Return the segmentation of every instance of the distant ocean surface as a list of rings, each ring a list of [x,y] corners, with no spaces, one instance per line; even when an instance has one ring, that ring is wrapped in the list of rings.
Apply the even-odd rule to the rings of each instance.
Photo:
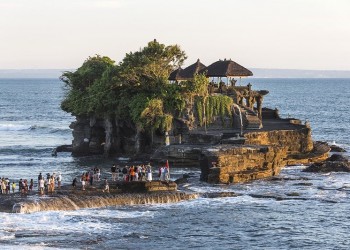
[[[280,176],[289,177],[290,181],[270,181],[262,180],[246,184],[226,185],[211,185],[199,182],[200,170],[195,168],[171,168],[172,179],[176,179],[184,173],[193,172],[194,176],[186,189],[197,192],[219,192],[232,191],[243,195],[237,197],[221,198],[204,198],[173,204],[153,204],[53,212],[41,212],[30,214],[14,214],[0,213],[0,249],[187,249],[191,248],[206,249],[350,249],[349,233],[350,223],[350,174],[346,173],[314,174],[301,172],[304,166],[285,167]],[[98,157],[73,158],[69,153],[59,153],[57,158],[51,156],[52,149],[59,145],[71,143],[72,135],[69,126],[75,118],[60,109],[60,103],[64,96],[63,83],[56,79],[0,79],[0,175],[15,181],[24,178],[36,180],[39,173],[62,172],[64,184],[70,184],[73,178],[94,166],[101,167],[104,175],[109,177],[109,169],[114,159],[105,160]],[[293,117],[310,122],[314,139],[337,144],[350,151],[350,113],[349,109],[350,87],[350,79],[254,79],[243,79],[241,85],[251,82],[254,89],[265,89],[271,92],[264,98],[264,106],[279,109],[282,117]],[[278,201],[270,198],[253,198],[251,194],[266,195],[278,195],[286,197],[292,193],[299,193],[298,199]]]

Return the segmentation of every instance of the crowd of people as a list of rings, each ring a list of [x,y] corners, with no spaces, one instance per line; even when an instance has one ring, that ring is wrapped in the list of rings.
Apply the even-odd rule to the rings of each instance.
[[[62,176],[60,172],[57,176],[54,172],[52,175],[48,173],[45,180],[41,172],[38,177],[38,190],[40,194],[44,194],[45,190],[49,193],[53,193],[55,189],[55,185],[56,181],[59,189],[61,188]],[[15,181],[11,181],[7,178],[2,177],[0,181],[1,194],[10,194],[10,193],[12,189],[12,193],[16,192],[17,184]],[[33,191],[34,185],[34,180],[32,179],[29,181],[26,179],[21,178],[18,182],[18,191],[22,194],[26,194],[32,191]]]
[[[16,183],[14,182],[12,182],[12,185],[9,179],[4,177],[3,176],[0,180],[0,184],[1,194],[9,194],[11,192],[10,188],[12,187],[12,192],[15,192],[16,187]]]
[[[40,194],[44,194],[45,191],[49,193],[53,193],[55,191],[56,181],[57,183],[57,188],[60,189],[61,187],[62,180],[62,176],[60,172],[56,177],[56,173],[54,173],[52,175],[49,173],[46,174],[46,178],[44,178],[41,172],[38,176],[38,189],[40,193]]]
[[[139,165],[133,166],[135,165],[128,166],[126,165],[122,168],[120,168],[118,164],[117,166],[113,165],[111,169],[112,175],[112,180],[113,178],[113,172],[115,173],[114,176],[114,180],[118,180],[122,177],[122,180],[127,182],[130,181],[152,181],[152,168],[150,164],[145,165],[143,165],[145,164]]]
[[[152,170],[152,166],[149,164],[133,165],[121,167],[119,165],[113,164],[111,168],[111,182],[122,181],[128,182],[137,181],[152,181],[153,177]],[[38,191],[42,196],[45,193],[54,193],[56,188],[60,190],[62,182],[62,176],[60,172],[58,174],[54,173],[47,173],[45,178],[42,173],[39,174],[37,183]],[[93,186],[95,182],[101,182],[101,169],[96,167],[84,172],[80,177],[81,187],[84,191],[87,185]],[[16,192],[17,185],[15,181],[11,182],[8,178],[1,177],[0,182],[1,194],[10,194],[11,189],[13,193]],[[18,191],[22,194],[26,194],[29,192],[33,191],[34,185],[34,180],[20,179],[18,182]],[[159,168],[158,175],[159,180],[164,181],[169,181],[170,177],[168,164]],[[103,179],[104,187],[103,192],[109,192],[109,187],[108,178]],[[77,177],[73,179],[72,185],[74,189],[77,187],[78,181]]]

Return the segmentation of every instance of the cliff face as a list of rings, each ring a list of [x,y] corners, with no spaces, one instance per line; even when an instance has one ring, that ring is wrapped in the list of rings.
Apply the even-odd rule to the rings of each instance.
[[[202,165],[202,179],[212,183],[231,183],[244,182],[268,177],[277,175],[285,164],[284,160],[287,156],[286,147],[262,146],[244,146],[246,145],[238,146],[221,145],[217,147],[203,151],[206,156],[208,164]]]
[[[151,135],[142,130],[136,128],[134,124],[128,123],[122,120],[117,120],[107,116],[102,118],[77,116],[76,121],[71,124],[69,128],[73,129],[72,154],[75,156],[98,155],[103,155],[108,156],[112,154],[136,154],[142,152],[150,152],[154,148],[164,145],[164,135],[155,132],[153,138],[153,144],[151,139]],[[177,129],[176,122],[173,128]],[[171,141],[174,142],[174,136]]]
[[[305,126],[305,127],[299,129],[291,130],[283,130],[263,131],[249,132],[244,135],[246,139],[246,144],[255,145],[272,145],[286,147],[287,152],[291,154],[306,153],[312,151],[313,147],[313,142],[311,136],[311,129]]]
[[[132,126],[119,121],[114,120],[109,117],[99,118],[78,116],[75,121],[70,126],[73,130],[72,153],[75,156],[79,156],[97,154],[103,154],[107,156],[112,153],[136,152],[135,141],[137,139],[136,134],[135,127]]]

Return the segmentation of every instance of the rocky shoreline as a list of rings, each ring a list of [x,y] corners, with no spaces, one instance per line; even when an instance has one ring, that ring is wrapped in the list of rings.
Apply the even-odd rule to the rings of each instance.
[[[51,194],[39,195],[38,191],[32,191],[27,194],[15,193],[1,195],[0,206],[0,212],[17,213],[30,213],[42,211],[49,211],[72,210],[88,208],[93,208],[123,205],[150,204],[165,203],[173,203],[197,198],[199,194],[181,192],[177,191],[177,185],[173,182],[166,182],[155,181],[151,182],[118,182],[111,185],[108,193],[104,192],[102,185],[96,186],[88,186],[82,191],[80,187],[74,188],[70,186],[65,186]]]

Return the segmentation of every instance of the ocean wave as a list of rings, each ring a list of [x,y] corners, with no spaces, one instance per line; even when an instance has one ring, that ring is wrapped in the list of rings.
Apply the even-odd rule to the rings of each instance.
[[[30,125],[25,125],[11,124],[0,124],[0,131],[21,131],[30,130],[34,127]]]
[[[67,127],[56,127],[46,126],[32,125],[12,124],[0,124],[0,131],[28,131],[45,132],[51,134],[61,134],[70,133],[71,131],[71,129]]]

